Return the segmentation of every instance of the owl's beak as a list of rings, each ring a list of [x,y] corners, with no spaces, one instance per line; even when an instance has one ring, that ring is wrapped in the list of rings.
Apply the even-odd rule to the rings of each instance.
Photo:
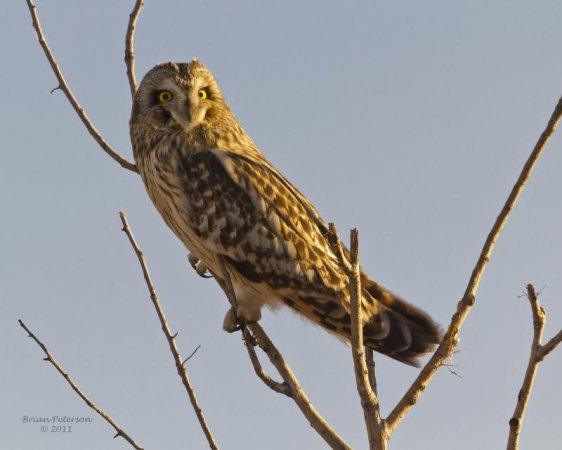
[[[184,111],[184,116],[185,116],[187,120],[187,124],[191,122],[191,103],[189,100],[189,98],[186,98],[183,109]]]

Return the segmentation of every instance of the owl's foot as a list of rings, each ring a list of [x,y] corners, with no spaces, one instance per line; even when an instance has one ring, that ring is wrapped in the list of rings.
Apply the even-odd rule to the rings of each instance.
[[[244,305],[239,305],[237,309],[237,315],[231,307],[226,314],[223,323],[223,328],[226,332],[231,333],[241,330],[245,324],[258,322],[261,318],[261,313],[260,309],[252,308],[245,307]],[[238,317],[240,320],[239,322]]]
[[[197,274],[203,278],[212,278],[212,276],[209,271],[208,267],[196,256],[194,254],[190,253],[188,256],[188,261],[189,259],[190,264]]]

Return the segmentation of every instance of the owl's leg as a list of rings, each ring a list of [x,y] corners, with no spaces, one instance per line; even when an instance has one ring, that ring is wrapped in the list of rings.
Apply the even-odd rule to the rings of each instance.
[[[253,307],[253,305],[239,304],[236,315],[232,307],[229,309],[226,314],[223,321],[223,329],[230,333],[237,331],[241,329],[241,323],[237,319],[237,315],[243,323],[251,323],[258,322],[261,318],[261,312],[260,308]]]
[[[188,256],[188,261],[189,259],[190,264],[197,274],[203,278],[212,278],[212,275],[208,274],[209,270],[206,264],[202,262],[199,258],[192,253],[191,252]]]

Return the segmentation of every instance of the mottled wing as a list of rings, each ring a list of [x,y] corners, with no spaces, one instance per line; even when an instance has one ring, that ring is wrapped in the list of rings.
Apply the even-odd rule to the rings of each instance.
[[[331,297],[345,287],[346,281],[330,248],[324,231],[325,227],[317,213],[301,194],[268,163],[223,150],[213,150],[194,153],[182,159],[181,170],[185,178],[184,185],[193,210],[190,215],[196,221],[191,225],[208,247],[227,258],[232,265],[251,281],[265,282],[275,289],[290,288],[306,293],[325,293]]]

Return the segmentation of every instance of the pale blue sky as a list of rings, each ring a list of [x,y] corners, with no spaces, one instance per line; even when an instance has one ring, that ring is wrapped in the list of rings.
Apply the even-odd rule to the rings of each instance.
[[[237,117],[267,157],[313,201],[326,220],[336,222],[343,236],[351,226],[359,227],[362,265],[373,278],[427,310],[445,327],[464,289],[482,244],[515,179],[562,92],[562,3],[558,1],[428,1],[424,2],[244,1],[239,2],[147,0],[136,37],[138,78],[159,61],[198,58],[212,70]],[[126,172],[106,156],[86,132],[61,92],[49,93],[57,83],[36,40],[24,0],[5,2],[0,20],[4,94],[0,109],[3,162],[0,166],[3,211],[0,239],[0,312],[1,370],[0,449],[128,449],[124,440],[112,440],[112,429],[82,403],[18,326],[21,317],[44,342],[84,390],[147,449],[206,448],[206,444],[182,388],[132,250],[121,230],[117,212],[123,208],[147,257],[160,297],[184,355],[202,345],[187,367],[203,408],[221,449],[321,449],[326,448],[291,401],[268,390],[254,375],[239,335],[226,335],[220,328],[228,304],[212,281],[200,279],[187,265],[186,251],[160,220],[136,175]],[[496,247],[473,310],[461,332],[461,346],[453,362],[462,379],[442,369],[392,438],[390,449],[495,449],[505,447],[509,421],[528,357],[532,329],[528,302],[518,297],[528,281],[542,289],[542,304],[548,310],[547,338],[562,327],[562,207],[562,140],[558,134],[550,143]],[[62,0],[55,2],[37,1],[44,30],[70,85],[100,131],[124,156],[131,157],[128,129],[130,98],[122,59],[125,27],[133,1],[100,0],[93,2]],[[357,400],[349,350],[337,340],[285,311],[264,314],[263,324],[292,367],[317,408],[354,448],[366,448],[362,413]],[[541,365],[522,431],[522,448],[552,450],[561,448],[561,349]],[[416,370],[377,356],[380,398],[386,415],[416,375]],[[37,425],[22,424],[23,416],[92,416],[93,424],[75,426],[71,435],[41,433]]]

